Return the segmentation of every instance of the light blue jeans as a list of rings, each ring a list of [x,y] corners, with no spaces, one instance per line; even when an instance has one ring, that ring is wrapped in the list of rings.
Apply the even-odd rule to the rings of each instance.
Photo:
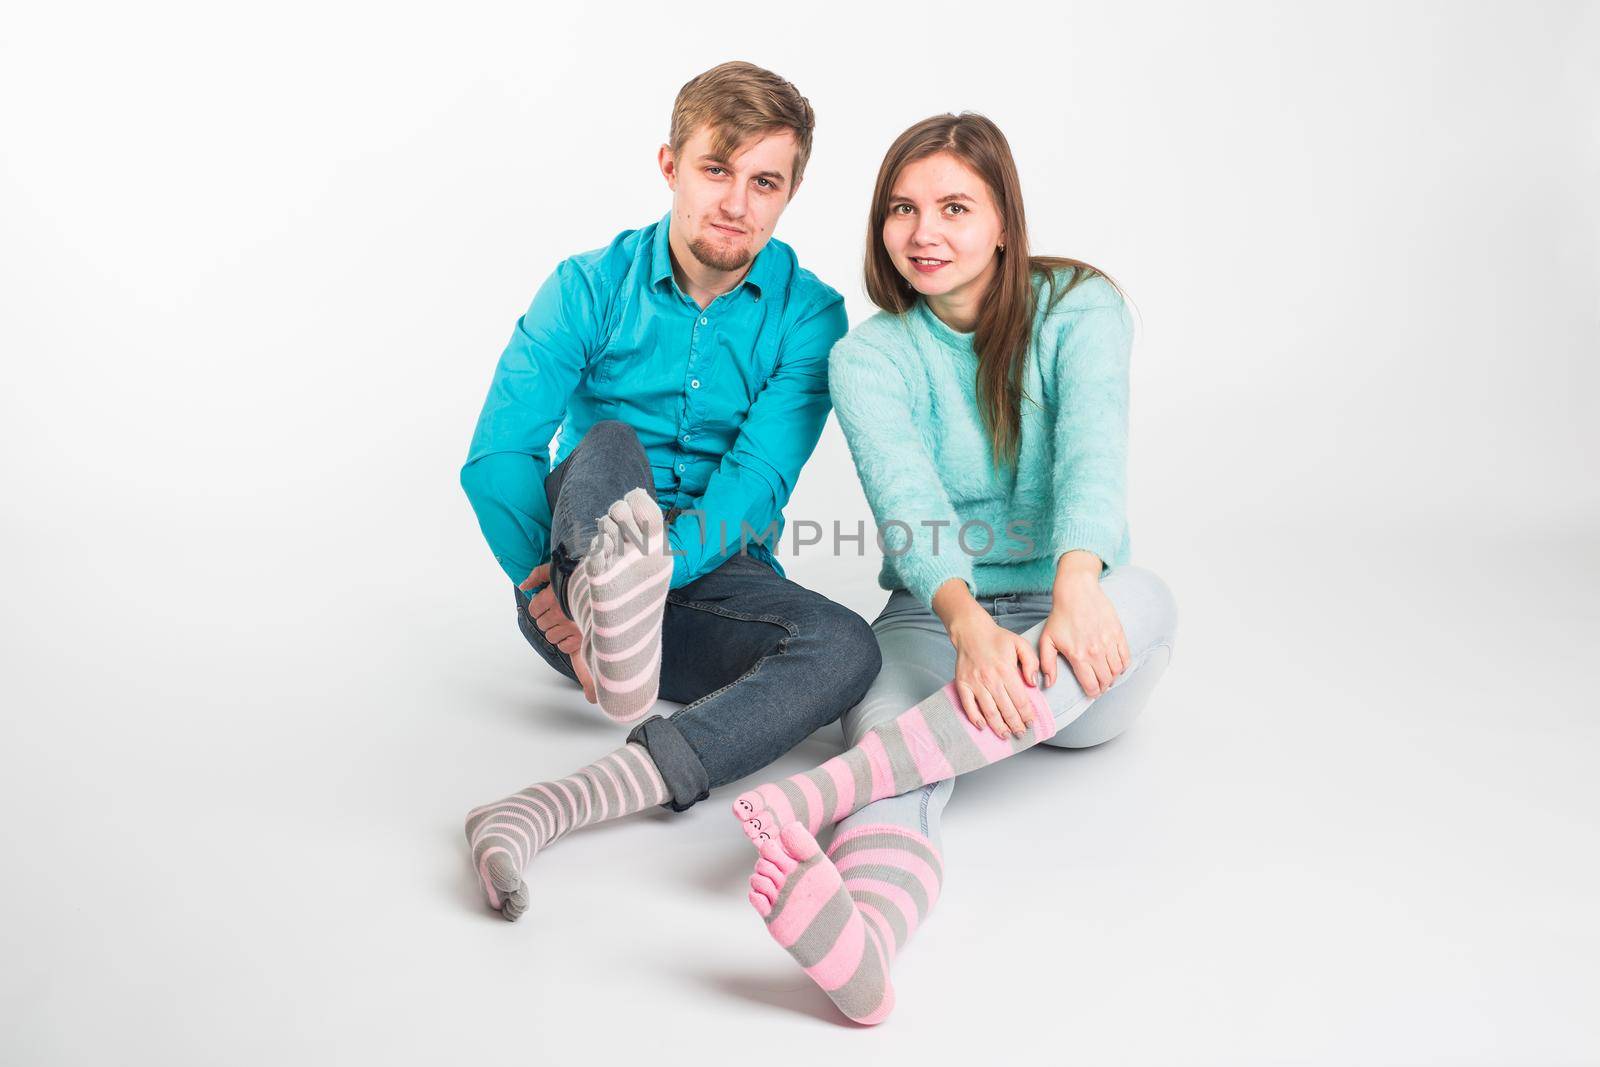
[[[1121,734],[1142,711],[1171,658],[1176,622],[1175,602],[1166,584],[1150,571],[1130,566],[1108,570],[1100,583],[1119,616],[1132,660],[1110,689],[1094,700],[1085,693],[1063,659],[1054,685],[1046,691],[1059,729],[1044,745],[1066,748],[1089,748]],[[894,591],[872,626],[884,660],[881,671],[861,702],[842,719],[847,747],[857,745],[868,730],[904,712],[953,680],[957,655],[939,618],[909,592]],[[861,826],[892,824],[923,835],[941,852],[940,816],[955,787],[952,779],[870,804],[841,823],[834,832],[837,837]],[[978,602],[1004,628],[1023,635],[1036,647],[1051,606],[1048,592],[978,597]]]

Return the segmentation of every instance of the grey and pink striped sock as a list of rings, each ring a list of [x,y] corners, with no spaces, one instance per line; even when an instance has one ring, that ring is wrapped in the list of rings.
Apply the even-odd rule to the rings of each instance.
[[[975,770],[1027,749],[1055,734],[1055,720],[1041,689],[1030,687],[1035,722],[1021,734],[1004,740],[987,728],[974,727],[963,713],[952,683],[892,720],[869,729],[857,745],[811,771],[766,784],[738,796],[732,808],[749,838],[759,843],[789,823],[800,823],[814,835],[873,802]]]
[[[632,742],[566,778],[531,786],[498,802],[477,808],[468,813],[465,828],[474,866],[489,905],[509,921],[516,921],[528,907],[528,891],[522,875],[536,854],[574,829],[628,815],[665,802],[670,795],[647,749]]]
[[[580,651],[594,681],[597,702],[604,713],[621,724],[642,719],[656,701],[659,683],[663,613],[673,569],[673,558],[667,554],[666,528],[660,509],[645,489],[632,490],[597,521],[597,533],[568,583],[567,599],[581,635]]]
[[[862,1023],[876,1023],[887,1017],[895,1003],[889,965],[935,903],[943,880],[939,853],[926,838],[892,825],[854,827],[835,841],[826,856],[821,853],[813,836],[871,803],[995,763],[1054,735],[1057,723],[1041,690],[1030,689],[1035,721],[1023,734],[1002,740],[987,727],[974,727],[962,711],[952,684],[895,718],[869,730],[857,745],[809,772],[758,787],[736,799],[732,809],[761,854],[750,882],[750,901],[766,922],[768,931],[848,1017]]]
[[[893,961],[931,909],[942,885],[942,864],[929,839],[892,825],[858,826],[835,841],[825,856],[806,827],[793,821],[757,845],[761,855],[750,881],[750,899],[774,938],[849,1018],[868,1025],[883,1021],[894,1008],[894,993],[890,972]]]

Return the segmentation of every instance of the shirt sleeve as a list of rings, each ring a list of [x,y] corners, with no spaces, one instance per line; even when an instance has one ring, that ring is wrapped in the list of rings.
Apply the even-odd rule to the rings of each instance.
[[[931,456],[922,444],[916,428],[909,385],[897,367],[884,354],[861,342],[848,340],[835,348],[830,364],[831,389],[835,408],[892,568],[909,591],[930,607],[934,593],[951,578],[959,578],[975,593],[971,558],[957,546],[961,521]]]
[[[550,442],[566,413],[567,403],[599,342],[598,294],[588,274],[570,258],[559,265],[538,291],[526,313],[519,320],[495,370],[460,479],[494,557],[513,582],[522,582],[533,568],[548,559],[551,515],[542,484],[550,469]]]
[[[782,343],[774,370],[752,404],[740,432],[690,512],[679,516],[669,535],[676,557],[671,586],[676,589],[713,570],[740,549],[742,522],[759,538],[779,520],[803,467],[818,442],[829,411],[828,353],[848,327],[842,298],[835,297],[796,323]]]
[[[1090,550],[1108,567],[1114,563],[1126,532],[1126,473],[1128,445],[1129,370],[1133,327],[1125,304],[1084,309],[1066,313],[1056,352],[1058,404],[1054,429],[1054,462],[1052,472],[1053,558],[1076,549]]]

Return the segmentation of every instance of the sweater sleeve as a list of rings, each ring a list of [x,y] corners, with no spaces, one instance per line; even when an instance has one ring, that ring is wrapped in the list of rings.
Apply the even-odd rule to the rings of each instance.
[[[1053,558],[1078,548],[1093,552],[1107,568],[1115,563],[1126,533],[1126,474],[1128,442],[1129,367],[1133,330],[1126,306],[1120,303],[1063,312],[1056,354],[1058,404],[1053,432],[1054,456],[1052,475]]]
[[[885,354],[849,336],[833,348],[829,364],[830,392],[891,567],[912,594],[929,606],[936,590],[951,578],[960,578],[975,592],[971,560],[956,544],[960,520],[934,463],[917,434],[908,382]]]

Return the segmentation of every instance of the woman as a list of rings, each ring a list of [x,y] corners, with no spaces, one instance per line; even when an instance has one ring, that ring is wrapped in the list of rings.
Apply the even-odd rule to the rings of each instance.
[[[883,670],[861,704],[843,719],[850,750],[813,771],[743,794],[733,808],[760,850],[749,897],[771,932],[848,1017],[867,1024],[883,1020],[894,1005],[888,967],[937,899],[942,879],[939,819],[957,776],[1035,745],[1087,748],[1117,736],[1135,719],[1170,659],[1175,618],[1172,596],[1158,577],[1127,565],[1129,545],[1124,506],[1130,317],[1116,286],[1087,263],[1029,255],[1020,186],[1007,141],[993,122],[971,113],[932,117],[908,129],[892,145],[880,169],[869,216],[866,276],[869,296],[882,310],[839,342],[830,356],[831,394],[886,548],[880,583],[894,591],[873,627],[883,655]],[[822,853],[813,835],[836,823],[831,847]]]

